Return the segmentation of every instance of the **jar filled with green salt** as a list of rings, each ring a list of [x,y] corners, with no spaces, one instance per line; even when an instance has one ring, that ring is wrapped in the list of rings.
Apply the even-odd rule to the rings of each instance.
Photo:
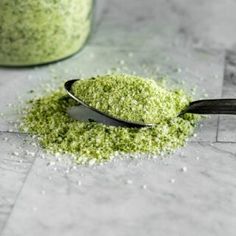
[[[0,65],[5,66],[23,66],[43,64],[59,60],[67,57],[75,53],[83,47],[90,32],[91,26],[93,4],[93,0],[26,0],[22,1],[18,0],[0,0]]]

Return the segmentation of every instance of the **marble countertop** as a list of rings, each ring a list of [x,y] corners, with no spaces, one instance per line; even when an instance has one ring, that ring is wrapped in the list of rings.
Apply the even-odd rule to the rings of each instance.
[[[177,83],[184,81],[187,88],[195,88],[200,97],[207,93],[209,98],[226,97],[236,97],[236,59],[235,42],[236,2],[232,0],[222,1],[188,0],[98,0],[96,6],[96,17],[94,31],[88,45],[77,55],[64,61],[44,67],[14,69],[0,68],[0,109],[2,114],[0,118],[0,236],[79,235],[115,236],[172,235],[188,236],[207,235],[236,235],[236,118],[232,116],[213,116],[203,121],[185,147],[166,157],[151,159],[147,157],[137,158],[118,158],[111,162],[101,166],[76,166],[69,160],[45,154],[41,148],[32,144],[32,139],[25,134],[17,131],[16,126],[19,116],[14,108],[20,96],[24,101],[29,98],[28,89],[44,87],[49,83],[58,86],[69,78],[79,75],[87,76],[106,72],[115,67],[125,72],[135,72],[142,75],[166,73]]]

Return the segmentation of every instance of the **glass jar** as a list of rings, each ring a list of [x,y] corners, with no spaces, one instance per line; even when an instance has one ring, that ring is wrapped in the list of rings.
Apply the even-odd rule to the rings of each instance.
[[[0,0],[0,65],[7,66],[23,66],[43,64],[59,60],[67,57],[75,53],[83,46],[90,32],[92,18],[93,0]]]

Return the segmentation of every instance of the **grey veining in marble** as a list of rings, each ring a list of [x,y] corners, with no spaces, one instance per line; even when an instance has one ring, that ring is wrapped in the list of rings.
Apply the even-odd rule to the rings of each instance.
[[[220,235],[234,236],[236,232],[236,144],[235,127],[236,121],[234,116],[221,117],[215,116],[202,121],[196,132],[187,145],[173,154],[163,158],[149,159],[145,156],[138,158],[124,157],[102,166],[75,166],[68,157],[51,156],[29,143],[33,140],[25,134],[20,134],[15,125],[20,118],[15,106],[33,96],[39,95],[41,91],[49,86],[60,87],[66,80],[78,77],[85,77],[108,72],[113,69],[124,72],[157,77],[161,74],[168,74],[172,83],[190,89],[196,89],[196,98],[203,97],[207,94],[209,98],[236,96],[235,77],[236,66],[234,49],[235,39],[236,2],[232,0],[223,1],[219,0],[148,0],[98,0],[93,34],[87,46],[77,55],[64,61],[47,66],[23,69],[14,69],[0,68],[0,116],[0,236],[74,235],[131,236],[156,235],[207,236]],[[36,93],[28,93],[33,89]]]

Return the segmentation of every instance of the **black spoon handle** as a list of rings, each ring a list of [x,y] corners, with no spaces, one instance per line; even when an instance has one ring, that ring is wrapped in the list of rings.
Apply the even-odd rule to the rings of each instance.
[[[210,99],[206,100],[198,100],[190,103],[188,107],[179,114],[182,114],[188,113],[203,114],[236,114],[236,99]]]

